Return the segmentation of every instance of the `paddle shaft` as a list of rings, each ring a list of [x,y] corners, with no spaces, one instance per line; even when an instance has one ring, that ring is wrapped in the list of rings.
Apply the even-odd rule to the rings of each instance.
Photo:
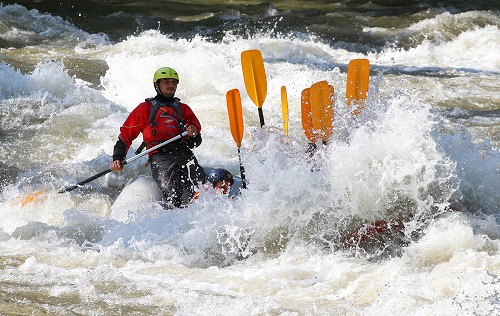
[[[238,152],[240,168],[240,171],[242,183],[242,188],[244,189],[248,188],[246,186],[246,182],[244,166],[243,167],[241,152],[240,147],[238,147]]]
[[[183,137],[187,135],[187,132],[183,132],[183,133],[172,138],[153,147],[139,154],[128,159],[126,159],[121,162],[122,166],[134,161],[151,152],[170,143]],[[81,186],[90,182],[107,174],[113,170],[107,169],[93,176],[81,181],[76,184],[62,189],[57,192],[62,193],[71,191]]]
[[[258,111],[261,128],[262,127],[265,125],[263,111],[261,107],[257,109],[259,110]]]

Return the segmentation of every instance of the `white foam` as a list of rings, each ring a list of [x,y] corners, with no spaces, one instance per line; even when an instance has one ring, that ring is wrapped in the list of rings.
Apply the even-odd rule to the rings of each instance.
[[[442,123],[418,91],[440,90],[439,79],[419,81],[419,85],[410,85],[408,78],[373,77],[366,109],[356,122],[345,115],[345,72],[331,65],[347,65],[348,60],[366,56],[306,39],[260,37],[244,39],[228,35],[218,44],[199,37],[175,40],[157,31],[147,31],[115,44],[78,46],[77,51],[105,60],[109,68],[98,90],[68,75],[60,63],[41,62],[33,73],[24,74],[6,65],[0,65],[0,94],[2,101],[2,127],[23,132],[37,131],[36,137],[18,140],[0,151],[3,161],[16,157],[15,165],[23,169],[16,184],[3,188],[0,201],[2,254],[16,261],[5,265],[1,281],[44,286],[51,296],[76,297],[90,305],[102,303],[134,309],[165,306],[162,312],[226,314],[242,309],[255,314],[299,313],[304,314],[380,314],[485,312],[497,304],[498,281],[495,276],[498,264],[497,222],[498,152],[491,144],[473,145],[473,141],[460,142],[463,135],[442,135],[439,129]],[[195,152],[203,165],[224,167],[239,174],[237,148],[230,134],[225,102],[225,91],[238,87],[242,96],[245,133],[241,150],[249,187],[235,202],[203,191],[198,201],[184,210],[166,211],[154,203],[141,206],[141,211],[124,223],[110,217],[112,202],[128,181],[147,172],[140,162],[128,165],[124,173],[112,173],[70,193],[55,194],[61,186],[74,183],[109,167],[111,151],[125,116],[144,98],[154,95],[151,78],[156,67],[172,66],[180,73],[178,96],[192,107],[202,122],[204,142]],[[423,238],[409,241],[398,258],[383,257],[377,263],[335,249],[339,224],[354,216],[368,221],[387,217],[390,209],[424,217],[444,208],[457,187],[454,177],[477,195],[477,202],[491,215],[485,220],[478,216],[470,223],[468,214],[445,216],[424,223],[410,223],[407,233],[420,233]],[[498,72],[498,62],[492,51],[497,48],[498,28],[491,26],[466,31],[443,42],[424,41],[408,51],[388,49],[368,55],[372,63],[380,66],[427,67],[461,67],[479,71]],[[335,127],[343,133],[311,158],[304,153],[307,143],[300,121],[300,92],[318,80],[327,80],[335,86],[338,115]],[[269,92],[263,108],[267,127],[259,128],[257,108],[246,94],[241,71],[240,52],[252,48],[260,48],[264,55]],[[290,113],[290,138],[283,137],[279,88],[287,85]],[[49,194],[24,206],[20,204],[29,189],[44,188]],[[471,58],[473,37],[482,37],[480,57],[495,61],[490,65]],[[467,94],[466,86],[456,93]]]

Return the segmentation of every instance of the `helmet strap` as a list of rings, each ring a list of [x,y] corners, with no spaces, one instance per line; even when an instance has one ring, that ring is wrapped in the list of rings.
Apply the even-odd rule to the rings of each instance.
[[[154,83],[154,88],[157,93],[157,94],[164,95],[161,93],[161,89],[160,91],[158,81]]]

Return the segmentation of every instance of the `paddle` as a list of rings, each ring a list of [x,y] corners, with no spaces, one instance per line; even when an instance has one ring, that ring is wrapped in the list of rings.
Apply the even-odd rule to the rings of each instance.
[[[285,135],[288,136],[288,125],[289,121],[288,108],[288,101],[286,88],[287,87],[283,86],[281,88],[281,102],[282,106],[283,128]]]
[[[167,145],[167,144],[187,135],[187,132],[183,132],[183,133],[174,137],[151,148],[139,154],[128,159],[122,160],[122,165],[125,165],[163,146]],[[62,193],[71,191],[81,186],[98,178],[103,176],[112,171],[111,169],[107,169],[86,179],[81,181],[76,184],[66,187],[58,191],[57,193]],[[22,201],[21,204],[23,206],[34,201],[37,198],[44,192],[38,191],[31,194]]]
[[[265,70],[262,55],[259,50],[248,50],[242,52],[241,55],[242,68],[245,85],[247,92],[253,103],[257,105],[261,127],[265,125],[262,107],[267,94],[267,83]]]
[[[316,135],[313,132],[312,115],[311,111],[310,94],[310,88],[307,88],[302,91],[301,96],[301,112],[302,126],[306,136],[310,142],[308,146],[307,152],[312,152],[317,148],[315,143],[317,139]]]
[[[333,86],[329,85],[327,81],[321,81],[312,85],[310,89],[310,100],[313,134],[317,134],[322,140],[323,144],[326,144],[332,133],[334,113],[333,110],[333,104],[334,90]]]
[[[238,89],[233,89],[228,91],[226,95],[226,99],[231,132],[234,140],[237,145],[242,183],[242,188],[246,189],[246,183],[243,164],[241,154],[241,144],[243,136],[244,129],[241,100],[240,94]]]
[[[351,113],[355,116],[360,114],[364,107],[364,103],[367,98],[367,94],[369,86],[370,65],[368,59],[354,59],[349,62],[347,75],[346,90],[347,105],[350,106],[352,105],[356,107]]]

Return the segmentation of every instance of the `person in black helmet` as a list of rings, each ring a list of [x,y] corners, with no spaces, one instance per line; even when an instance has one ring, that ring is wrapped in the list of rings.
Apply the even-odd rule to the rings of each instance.
[[[234,177],[228,170],[221,168],[215,168],[207,173],[206,179],[212,186],[216,190],[217,194],[227,194],[231,198],[236,197],[240,192],[241,186],[235,185]]]
[[[149,98],[137,106],[129,115],[120,130],[120,134],[114,148],[113,161],[110,166],[110,170],[123,170],[122,162],[133,141],[141,132],[143,137],[145,147],[151,148],[186,131],[188,135],[183,137],[149,153],[152,175],[159,187],[162,191],[168,205],[176,207],[182,207],[188,205],[195,196],[194,187],[203,183],[206,175],[203,169],[199,164],[191,149],[200,145],[202,141],[201,134],[201,124],[191,108],[174,96],[179,81],[179,77],[176,71],[168,66],[157,69],[153,77],[153,82],[157,95],[153,98]]]

